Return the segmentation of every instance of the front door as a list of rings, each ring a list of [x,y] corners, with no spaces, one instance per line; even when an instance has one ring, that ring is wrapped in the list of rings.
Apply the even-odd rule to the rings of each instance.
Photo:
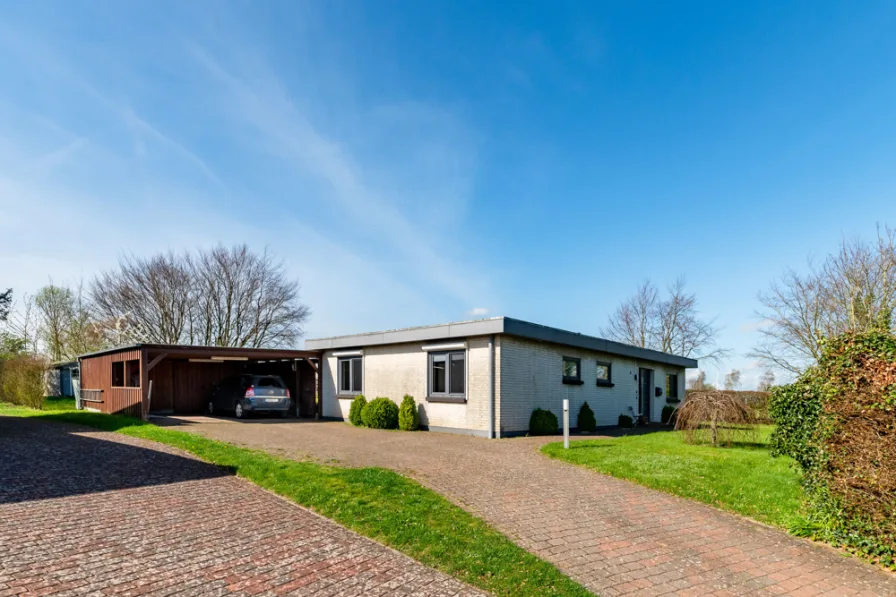
[[[296,361],[299,381],[298,380],[299,389],[296,402],[297,416],[304,418],[314,417],[317,413],[316,402],[316,374],[312,366],[307,361]]]
[[[641,368],[639,370],[639,386],[640,408],[641,414],[648,423],[651,419],[652,387],[653,370]]]

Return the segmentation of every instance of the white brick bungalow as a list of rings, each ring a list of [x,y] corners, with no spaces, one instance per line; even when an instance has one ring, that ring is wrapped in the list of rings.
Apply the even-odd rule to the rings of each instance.
[[[570,400],[570,426],[576,428],[579,409],[586,400],[595,413],[598,426],[617,426],[619,414],[642,415],[657,423],[667,402],[675,404],[684,394],[685,368],[697,368],[698,362],[691,359],[509,318],[497,318],[345,336],[306,340],[306,349],[322,351],[322,417],[347,420],[351,399],[362,392],[369,400],[384,395],[399,404],[406,393],[413,396],[418,405],[422,425],[430,430],[458,432],[487,437],[503,437],[527,433],[531,412],[536,408],[550,409],[561,419],[563,398]]]

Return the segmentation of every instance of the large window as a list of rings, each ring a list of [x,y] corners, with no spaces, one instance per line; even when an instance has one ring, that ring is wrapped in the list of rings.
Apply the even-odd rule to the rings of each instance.
[[[610,362],[598,361],[596,363],[596,383],[600,386],[612,386],[612,365]]]
[[[563,357],[562,362],[562,381],[566,384],[582,384],[581,373],[581,359],[572,357]]]
[[[459,401],[465,399],[465,384],[466,380],[465,361],[465,352],[461,351],[454,352],[430,353],[429,358],[429,398],[441,398],[452,399]]]
[[[339,391],[340,394],[358,394],[362,392],[362,357],[343,358],[338,359]]]
[[[139,360],[130,360],[126,361],[112,362],[112,387],[129,387],[136,388],[140,387],[140,364]]]
[[[674,400],[679,398],[678,389],[678,374],[666,374],[666,398]]]

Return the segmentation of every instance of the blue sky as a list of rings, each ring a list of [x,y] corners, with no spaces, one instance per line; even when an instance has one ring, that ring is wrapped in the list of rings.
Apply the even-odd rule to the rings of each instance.
[[[137,253],[242,242],[273,249],[300,280],[314,315],[307,328],[308,337],[425,324],[485,315],[508,315],[595,334],[610,312],[646,277],[663,286],[684,274],[706,317],[716,317],[732,357],[709,376],[739,366],[749,387],[760,371],[744,354],[756,340],[755,295],[788,266],[804,268],[808,256],[823,257],[845,236],[870,236],[878,223],[896,224],[896,4],[885,2],[527,3],[524,8],[484,2],[5,2],[0,27],[0,283],[28,293],[50,280],[75,282],[113,264],[124,250]]]

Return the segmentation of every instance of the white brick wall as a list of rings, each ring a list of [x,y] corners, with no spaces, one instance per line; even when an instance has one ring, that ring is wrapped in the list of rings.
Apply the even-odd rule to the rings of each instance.
[[[467,338],[467,400],[466,404],[431,403],[426,401],[428,354],[421,347],[435,342],[414,343],[365,347],[363,351],[363,393],[368,400],[381,396],[389,398],[399,404],[405,394],[411,394],[420,407],[421,425],[462,429],[486,432],[488,427],[489,372],[488,337]],[[324,356],[323,376],[323,397],[322,410],[323,416],[347,419],[351,400],[337,398],[337,357],[333,356],[333,351],[327,351]]]
[[[587,400],[594,412],[599,426],[616,425],[620,414],[630,414],[629,407],[638,412],[638,382],[635,377],[640,366],[654,370],[654,387],[665,388],[665,373],[679,373],[679,397],[684,397],[684,369],[596,352],[571,348],[499,334],[495,346],[496,385],[495,392],[496,427],[502,432],[527,432],[531,411],[538,407],[552,410],[560,419],[562,415],[562,399],[569,398],[571,426],[576,427],[579,408]],[[363,392],[368,400],[381,396],[387,397],[399,404],[406,393],[413,396],[419,406],[422,425],[469,430],[484,434],[488,428],[489,372],[488,337],[467,338],[467,402],[463,404],[426,403],[428,355],[421,347],[434,342],[421,342],[363,348]],[[323,396],[322,413],[326,417],[347,419],[351,400],[337,398],[336,385],[337,358],[327,350],[323,363]],[[581,357],[583,385],[562,384],[562,356]],[[613,388],[596,386],[596,360],[611,361]],[[652,396],[652,420],[659,421],[667,398]]]
[[[599,426],[616,425],[620,414],[630,414],[629,407],[638,412],[638,382],[636,378],[640,366],[654,370],[654,387],[665,388],[665,373],[679,373],[679,397],[684,396],[684,369],[602,353],[501,335],[500,368],[501,373],[500,392],[499,427],[502,433],[527,431],[531,413],[536,408],[551,409],[562,423],[562,400],[570,400],[570,426],[577,427],[578,411],[586,400],[594,412]],[[562,356],[581,358],[583,385],[562,384]],[[613,388],[596,386],[596,360],[611,362]],[[659,421],[666,398],[664,393],[661,397],[652,396],[651,420]]]

